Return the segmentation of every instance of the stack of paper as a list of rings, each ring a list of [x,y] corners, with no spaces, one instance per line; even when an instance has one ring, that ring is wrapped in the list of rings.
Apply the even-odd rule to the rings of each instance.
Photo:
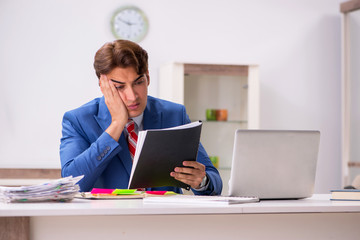
[[[70,177],[63,178],[55,180],[45,183],[36,185],[16,187],[0,187],[0,201],[8,203],[13,202],[32,202],[55,201],[59,201],[63,202],[72,200],[77,193],[79,193],[79,187],[76,183],[81,180],[83,176],[74,177],[70,176]]]

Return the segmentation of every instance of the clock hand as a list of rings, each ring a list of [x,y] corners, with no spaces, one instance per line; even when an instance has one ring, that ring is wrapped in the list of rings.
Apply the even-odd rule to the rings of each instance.
[[[119,18],[119,20],[127,25],[132,26],[130,25],[134,25],[132,23],[122,19],[123,18]]]
[[[127,21],[128,25],[133,26],[131,25],[136,25],[137,23],[128,22]]]

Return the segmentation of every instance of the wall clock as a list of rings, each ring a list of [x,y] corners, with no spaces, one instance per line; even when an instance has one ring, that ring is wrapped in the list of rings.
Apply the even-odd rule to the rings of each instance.
[[[127,6],[120,8],[114,12],[111,21],[111,27],[113,35],[118,39],[123,39],[130,40],[135,42],[139,42],[144,39],[148,31],[149,25],[148,20],[146,16],[142,10],[134,6]]]

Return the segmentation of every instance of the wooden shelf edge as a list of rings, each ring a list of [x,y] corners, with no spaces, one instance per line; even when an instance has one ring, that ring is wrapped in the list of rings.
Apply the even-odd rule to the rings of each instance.
[[[230,65],[202,64],[186,64],[188,63],[184,64],[184,73],[187,74],[201,75],[202,74],[220,75],[231,76],[248,76],[248,70],[249,66],[247,65]]]
[[[360,0],[353,0],[345,2],[344,2],[340,4],[340,12],[345,13],[346,13],[360,9]]]

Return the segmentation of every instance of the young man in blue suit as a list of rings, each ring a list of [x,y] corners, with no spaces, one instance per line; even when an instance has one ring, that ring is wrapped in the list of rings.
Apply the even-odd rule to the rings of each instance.
[[[93,188],[127,188],[131,171],[132,163],[127,141],[128,133],[125,126],[129,119],[133,119],[135,123],[135,130],[158,129],[171,127],[191,123],[184,106],[156,98],[148,96],[148,87],[150,83],[147,52],[137,44],[126,40],[117,40],[102,46],[95,55],[94,65],[103,97],[95,99],[78,108],[64,114],[62,125],[62,135],[60,147],[60,153],[62,172],[62,177],[85,175],[79,183],[81,191],[89,191]],[[211,162],[203,146],[200,143],[197,161],[183,161],[184,167],[177,167],[169,174],[174,178],[191,186],[192,191],[198,195],[220,195],[222,188],[222,182],[218,172]],[[180,193],[181,189],[174,187],[160,187],[147,190],[168,190]]]

